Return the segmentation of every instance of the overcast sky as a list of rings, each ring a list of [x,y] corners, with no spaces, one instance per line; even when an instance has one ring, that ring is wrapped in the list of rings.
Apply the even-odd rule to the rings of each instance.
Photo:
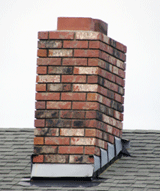
[[[103,20],[108,23],[108,36],[126,45],[127,47],[127,61],[125,94],[124,115],[124,129],[160,129],[160,90],[159,86],[160,80],[160,0],[83,0],[0,0],[0,35],[1,39],[0,48],[0,127],[34,127],[35,92],[37,46],[37,35],[38,31],[47,31],[56,30],[57,26],[57,17],[90,17]]]

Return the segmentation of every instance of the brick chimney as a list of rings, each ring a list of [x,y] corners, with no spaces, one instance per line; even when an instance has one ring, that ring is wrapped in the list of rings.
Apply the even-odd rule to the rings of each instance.
[[[36,101],[34,141],[34,153],[32,157],[32,168],[31,177],[91,177],[105,167],[116,158],[122,149],[122,142],[121,144],[123,114],[125,66],[126,56],[126,46],[108,37],[107,34],[108,25],[104,22],[100,20],[89,18],[64,18],[62,17],[58,19],[57,31],[47,31],[38,33],[37,69],[36,88]]]

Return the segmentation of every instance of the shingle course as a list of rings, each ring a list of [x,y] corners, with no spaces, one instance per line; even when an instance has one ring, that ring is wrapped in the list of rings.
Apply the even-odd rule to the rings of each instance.
[[[69,187],[58,186],[52,187],[23,186],[18,184],[22,178],[29,177],[30,175],[30,157],[33,152],[33,148],[34,128],[25,128],[21,129],[15,128],[0,128],[0,190],[66,190],[76,190],[74,191],[81,190],[111,190],[117,191],[121,190],[125,191],[152,190],[159,190],[160,186],[160,131],[129,130],[123,130],[123,139],[130,139],[130,147],[129,151],[132,157],[123,157],[110,166],[109,168],[100,175],[101,181],[96,185],[89,187],[83,187],[83,183],[80,187],[73,187],[73,184]]]

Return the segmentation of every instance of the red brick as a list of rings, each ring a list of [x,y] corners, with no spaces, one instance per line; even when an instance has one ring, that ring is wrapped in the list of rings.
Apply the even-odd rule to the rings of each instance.
[[[85,129],[85,136],[88,137],[95,137],[96,135],[96,129]]]
[[[61,65],[61,58],[37,58],[37,65]]]
[[[113,128],[113,132],[112,132],[114,136],[120,137],[119,136],[119,129]]]
[[[35,106],[36,104],[36,109],[45,109],[45,102],[43,101],[41,102],[36,102],[36,103]]]
[[[86,98],[86,93],[61,93],[61,100],[85,100]]]
[[[119,69],[118,70],[118,74],[120,77],[125,78],[125,72],[123,70]]]
[[[71,102],[58,102],[54,101],[56,102],[52,101],[48,101],[50,102],[47,102],[47,109],[71,109]]]
[[[69,138],[67,137],[45,137],[45,145],[69,145]]]
[[[86,111],[86,118],[89,119],[95,119],[96,117],[96,111]]]
[[[64,58],[63,61],[62,65],[78,66],[86,66],[87,64],[87,59],[85,58]]]
[[[108,141],[113,144],[114,144],[114,136],[109,134],[108,137]]]
[[[64,41],[63,44],[63,48],[88,48],[88,41]]]
[[[86,125],[85,123],[86,127],[97,127],[97,120],[86,120]]]
[[[96,93],[87,93],[87,100],[92,101],[98,101],[98,94]]]
[[[85,111],[78,111],[64,110],[65,111],[61,111],[60,117],[63,118],[74,118],[81,119],[85,118]]]
[[[62,82],[75,83],[86,83],[86,76],[84,75],[62,75]]]
[[[45,120],[43,119],[38,119],[36,120],[35,121],[35,127],[44,127],[45,125]]]
[[[75,49],[74,52],[74,56],[77,57],[99,57],[99,50],[87,50]]]
[[[88,83],[93,83],[97,84],[98,82],[98,76],[88,76]]]
[[[122,103],[122,96],[118,94],[115,93],[115,100],[121,103]]]
[[[41,67],[37,67],[37,74],[47,74],[47,67],[43,66],[39,66]]]
[[[34,145],[43,145],[44,143],[44,137],[34,137]]]
[[[81,110],[85,109],[83,110],[89,110],[89,109],[93,110],[97,110],[99,105],[97,104],[99,103],[93,102],[73,102],[72,105],[72,109],[76,109],[80,110],[83,109]]]
[[[62,109],[60,116],[62,118],[72,118],[72,111],[70,110],[65,110],[63,111]]]
[[[59,100],[60,98],[60,93],[36,93],[36,100]]]
[[[40,155],[36,156],[33,156],[33,163],[42,163],[44,160],[44,155]]]
[[[47,57],[47,50],[45,49],[38,49],[37,54],[38,57]]]
[[[85,146],[84,154],[94,155],[95,153],[95,146]]]
[[[99,49],[100,47],[100,41],[89,41],[89,48],[94,48]]]
[[[83,146],[59,146],[59,153],[62,154],[83,154]]]
[[[98,66],[99,60],[95,58],[89,58],[88,61],[88,66]]]
[[[74,39],[74,32],[62,32],[56,31],[52,31],[50,32],[49,33],[49,39]]]
[[[48,39],[48,32],[38,32],[38,39]]]
[[[36,84],[36,91],[46,91],[46,84]]]

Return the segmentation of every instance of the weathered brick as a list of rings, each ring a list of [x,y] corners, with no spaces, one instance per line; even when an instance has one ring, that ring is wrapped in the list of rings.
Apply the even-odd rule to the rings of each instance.
[[[114,136],[109,134],[108,137],[108,141],[113,144],[114,144]]]
[[[98,66],[99,64],[99,59],[95,58],[89,58],[88,61],[88,66]]]
[[[92,92],[96,92],[98,89],[98,85],[96,84],[73,84],[73,91],[77,91]]]
[[[44,32],[42,31],[43,32],[38,32],[38,39],[48,39],[48,35],[49,33],[48,32]]]
[[[95,145],[96,141],[95,138],[84,137],[84,138],[79,137],[79,138],[74,137],[74,139],[72,136],[71,141],[71,145]]]
[[[47,84],[47,91],[71,91],[71,84]]]
[[[60,135],[63,136],[69,136],[67,137],[72,136],[84,136],[84,129],[73,129],[61,128],[60,131]]]
[[[46,119],[46,126],[49,127],[71,127],[71,120],[57,119]]]
[[[44,143],[44,137],[34,137],[34,145],[43,145]]]
[[[61,58],[37,58],[37,65],[42,66],[40,65],[44,66],[47,65],[45,66],[52,65],[61,65]]]
[[[38,41],[38,48],[62,48],[62,41],[47,40],[42,40]]]
[[[86,83],[86,76],[84,75],[62,75],[62,82],[73,83]]]
[[[68,155],[61,155],[53,154],[55,155],[49,154],[48,155],[44,155],[44,162],[47,163],[68,163],[69,161]]]
[[[99,57],[99,50],[89,50],[91,49],[85,50],[79,49],[75,49],[74,52],[74,56],[77,57]]]
[[[61,93],[61,100],[85,100],[86,98],[86,93]]]
[[[63,44],[63,48],[88,48],[88,42],[86,41],[64,41]]]
[[[43,101],[39,101],[35,103],[36,110],[37,109],[45,109],[45,102]]]
[[[45,137],[45,145],[69,145],[69,138],[67,137]]]
[[[49,66],[48,69],[48,74],[72,74],[72,67],[61,67]]]
[[[34,135],[37,136],[59,136],[59,128],[35,128],[34,131]]]
[[[37,56],[40,57],[47,57],[47,50],[45,49],[38,49],[37,52]]]
[[[49,57],[71,57],[73,53],[73,50],[63,49],[49,49],[48,56]]]
[[[60,102],[52,101],[48,101],[47,104],[47,109],[71,109],[71,102]]]
[[[86,66],[87,64],[87,59],[85,58],[64,58],[62,64],[62,65],[75,66]]]
[[[35,113],[35,118],[58,118],[59,114],[59,111],[55,110],[36,110]]]
[[[46,146],[42,145],[44,146],[34,146],[34,153],[37,154],[45,154],[48,153],[46,154],[51,153],[53,154],[54,153],[58,153],[58,147],[56,146]]]
[[[36,100],[59,100],[60,98],[60,93],[36,93]]]
[[[72,120],[72,127],[85,127],[85,121],[83,120]]]
[[[122,103],[122,96],[118,94],[115,93],[115,100],[121,103]]]
[[[100,33],[99,32],[87,31],[82,31],[74,33],[76,34],[75,37],[76,39],[81,40],[98,40],[100,37]]]
[[[86,118],[89,119],[95,119],[96,117],[96,111],[86,111]]]
[[[33,156],[33,163],[42,163],[44,160],[44,156],[43,155],[39,155],[37,156]]]
[[[98,101],[98,94],[96,93],[87,93],[87,100],[92,101]]]
[[[119,137],[119,129],[115,128],[114,127],[112,132],[114,136]]]
[[[95,137],[96,135],[96,129],[85,129],[85,136],[88,137]]]
[[[38,119],[36,120],[35,121],[35,127],[44,127],[45,125],[45,120],[43,119]]]
[[[39,75],[38,77],[37,75],[36,82],[41,83],[47,83],[56,82],[60,82],[60,75]]]
[[[95,146],[85,146],[84,154],[85,152],[85,154],[94,155],[95,153]]]
[[[49,33],[49,39],[74,39],[74,32],[68,32],[56,31],[52,31],[50,32]]]
[[[94,163],[94,159],[93,156],[83,155],[70,155],[69,158],[69,163],[86,163],[84,164],[88,163],[92,163],[93,164]]]
[[[37,74],[47,74],[47,67],[43,66],[39,66],[38,68],[37,66]]]
[[[74,74],[98,74],[98,67],[74,67]]]
[[[85,122],[86,127],[97,127],[97,120],[86,120],[86,124]]]
[[[42,91],[46,91],[46,84],[36,84],[36,90],[37,92]]]
[[[97,104],[99,103],[93,102],[73,102],[72,105],[72,109],[85,110],[97,110],[99,105]]]
[[[98,76],[88,76],[88,81],[89,85],[91,83],[97,84],[98,82]]]
[[[59,146],[59,153],[62,154],[83,154],[83,146]]]

